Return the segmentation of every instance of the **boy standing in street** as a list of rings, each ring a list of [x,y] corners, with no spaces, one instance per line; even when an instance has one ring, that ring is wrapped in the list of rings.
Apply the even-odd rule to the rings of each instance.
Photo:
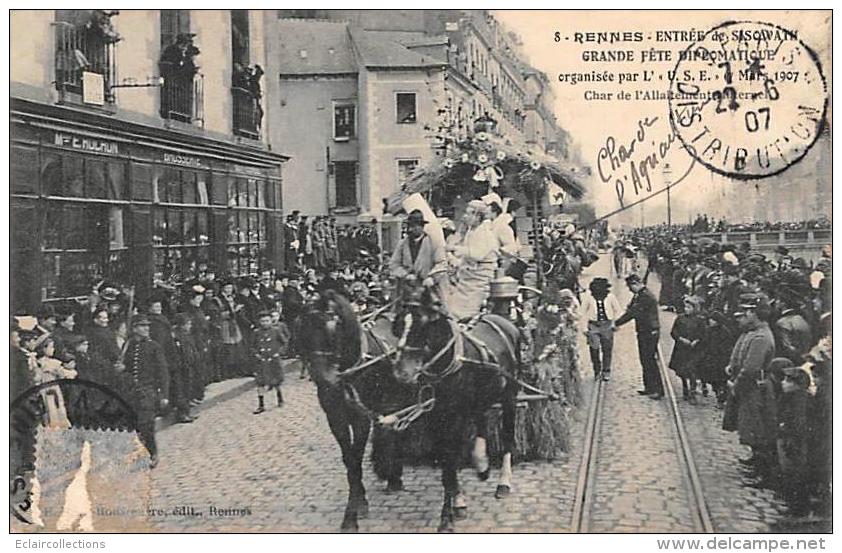
[[[258,314],[259,326],[254,333],[253,351],[256,363],[255,373],[258,395],[258,406],[253,414],[259,414],[265,412],[264,394],[271,389],[275,389],[278,407],[282,406],[283,402],[281,387],[284,377],[282,359],[286,357],[290,338],[289,329],[282,323],[274,324],[271,311],[262,311]]]

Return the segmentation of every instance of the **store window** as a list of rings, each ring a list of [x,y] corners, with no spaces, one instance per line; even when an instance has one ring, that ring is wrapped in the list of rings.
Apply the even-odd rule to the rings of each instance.
[[[127,163],[121,160],[103,157],[98,158],[53,151],[43,151],[41,158],[41,177],[43,188],[42,193],[47,196],[77,198],[85,197],[121,201],[128,200]]]
[[[203,263],[209,263],[211,238],[208,211],[207,206],[209,202],[208,189],[211,180],[208,171],[198,171],[166,166],[154,168],[153,188],[156,202],[160,204],[153,209],[152,243],[153,247],[154,278],[159,281],[176,284],[189,280],[198,274],[198,266]]]
[[[229,180],[228,203],[227,269],[229,274],[233,276],[256,274],[267,265],[268,234],[267,229],[267,182],[261,179],[251,178],[233,178]]]
[[[397,123],[402,124],[410,124],[418,122],[417,121],[416,93],[400,92],[396,94],[396,103]]]
[[[203,208],[158,207],[153,212],[153,236],[154,278],[164,282],[181,283],[198,275],[198,266],[202,263],[208,263],[210,255],[210,236],[207,210]]]
[[[338,141],[347,140],[356,136],[356,109],[354,103],[338,103],[334,105],[334,139]]]
[[[42,238],[42,297],[46,300],[88,295],[93,283],[105,279],[117,282],[129,282],[130,268],[125,237],[127,233],[124,207],[100,204],[88,205],[57,201],[49,201],[44,212]]]
[[[38,194],[38,152],[36,148],[17,144],[13,144],[10,149],[10,189],[11,193],[27,194]]]

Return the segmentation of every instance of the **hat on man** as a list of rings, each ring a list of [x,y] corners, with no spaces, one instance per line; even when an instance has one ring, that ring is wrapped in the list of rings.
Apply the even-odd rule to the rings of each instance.
[[[104,286],[99,292],[100,297],[104,300],[109,302],[114,301],[117,299],[120,293],[118,289],[114,287],[110,286]]]
[[[635,274],[632,274],[627,277],[626,277],[625,281],[627,285],[637,284],[641,284],[643,282],[642,281],[639,275]]]
[[[748,292],[744,293],[741,293],[739,297],[739,307],[742,309],[757,309],[766,305],[768,301],[763,294],[756,292]]]
[[[150,326],[151,323],[148,317],[144,314],[140,314],[132,318],[132,327],[143,326]]]
[[[273,316],[271,311],[267,309],[262,309],[264,310],[260,310],[257,314],[258,319],[265,317],[269,317]]]
[[[148,298],[147,305],[150,305],[154,303],[160,303],[165,304],[167,300],[167,295],[163,290],[159,289],[154,289]]]
[[[791,268],[801,270],[805,270],[805,271],[809,269],[808,265],[805,259],[801,257],[798,257],[793,260],[790,265]]]
[[[777,254],[784,255],[788,255],[789,251],[786,247],[782,245],[778,245],[775,249],[775,253]]]
[[[416,225],[425,225],[428,223],[425,219],[424,215],[419,209],[415,209],[411,212],[410,212],[406,220],[406,224],[409,226]]]

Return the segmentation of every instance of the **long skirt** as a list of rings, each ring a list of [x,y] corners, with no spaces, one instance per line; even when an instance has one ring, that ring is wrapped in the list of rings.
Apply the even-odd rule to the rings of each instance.
[[[479,313],[490,292],[490,284],[494,277],[497,266],[495,262],[481,262],[462,266],[457,273],[455,282],[451,285],[447,305],[450,313],[458,319],[464,319],[472,317]]]

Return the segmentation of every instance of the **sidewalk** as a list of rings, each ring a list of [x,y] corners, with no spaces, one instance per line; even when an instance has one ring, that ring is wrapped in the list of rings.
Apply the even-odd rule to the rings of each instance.
[[[204,400],[192,410],[193,415],[199,415],[204,411],[249,391],[255,387],[254,377],[240,377],[210,384],[206,387]],[[286,359],[284,363],[284,373],[296,378],[299,373],[301,361],[297,359]],[[176,424],[171,414],[164,417],[156,417],[156,432],[160,432]]]

